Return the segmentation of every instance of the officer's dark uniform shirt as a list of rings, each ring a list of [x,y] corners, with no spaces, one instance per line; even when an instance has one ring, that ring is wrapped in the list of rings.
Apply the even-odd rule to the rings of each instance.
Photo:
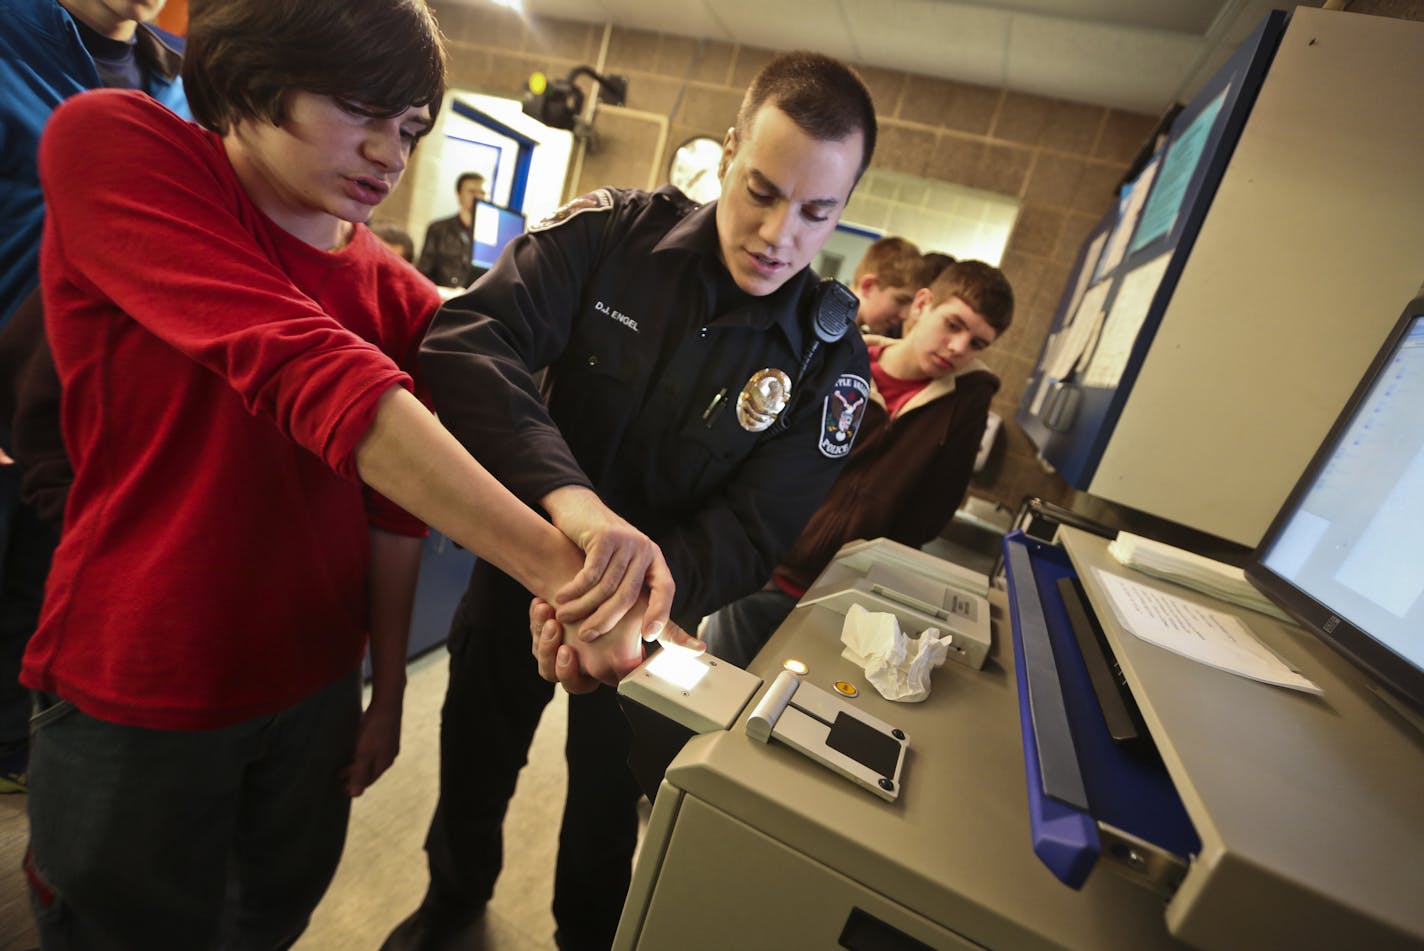
[[[853,330],[834,343],[821,343],[802,377],[802,361],[814,338],[810,321],[815,275],[808,267],[765,298],[741,293],[719,260],[714,204],[699,207],[670,186],[653,193],[605,189],[577,199],[512,243],[495,266],[466,294],[447,303],[437,315],[422,347],[421,365],[443,424],[503,483],[530,505],[555,488],[572,484],[591,487],[612,508],[659,543],[677,584],[673,617],[691,621],[764,584],[828,489],[850,448],[859,417],[847,418],[837,398],[867,393],[868,361],[864,344]],[[774,424],[760,433],[738,423],[737,398],[754,373],[777,367],[793,381],[789,404]],[[532,375],[547,366],[543,394]]]

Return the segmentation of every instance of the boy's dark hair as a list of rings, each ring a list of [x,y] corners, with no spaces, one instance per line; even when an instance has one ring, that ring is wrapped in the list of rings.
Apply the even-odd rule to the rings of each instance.
[[[358,114],[380,117],[394,116],[413,106],[429,105],[432,117],[437,113],[445,91],[445,56],[438,27],[424,0],[192,0],[182,73],[185,92],[194,118],[204,127],[223,135],[245,118],[281,125],[287,93],[297,90],[333,97]]]
[[[779,54],[756,74],[745,94],[736,119],[737,136],[744,138],[753,118],[764,104],[771,102],[788,115],[802,131],[818,141],[841,141],[858,130],[863,134],[863,153],[857,178],[869,166],[875,146],[877,128],[873,100],[863,82],[849,67],[825,55],[803,51]]]
[[[944,269],[929,286],[931,294],[936,302],[943,302],[956,295],[982,316],[998,335],[1002,335],[1011,325],[1014,311],[1014,299],[1011,286],[1002,271],[981,260],[956,261]]]
[[[373,221],[369,226],[372,232],[385,243],[398,246],[400,256],[409,262],[414,262],[414,241],[407,231],[394,223],[381,221]]]
[[[909,288],[912,292],[925,285],[920,279],[922,274],[922,257],[917,246],[905,238],[894,236],[887,236],[874,241],[867,249],[855,269],[854,278],[857,282],[867,274],[875,275],[880,285],[887,288]]]
[[[469,180],[475,180],[482,184],[485,182],[485,176],[477,172],[464,172],[458,176],[455,186],[455,191],[458,193],[462,189],[465,182]]]
[[[927,287],[931,285],[936,277],[948,266],[955,263],[957,259],[953,256],[946,253],[933,251],[924,253],[922,263],[922,270],[920,286]]]

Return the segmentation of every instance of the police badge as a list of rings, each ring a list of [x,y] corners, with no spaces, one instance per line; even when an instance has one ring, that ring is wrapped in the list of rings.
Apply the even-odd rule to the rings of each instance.
[[[866,380],[854,374],[841,374],[823,403],[823,422],[819,442],[819,450],[828,458],[841,458],[849,453],[864,413],[869,392],[869,386]]]
[[[736,410],[738,421],[743,428],[750,432],[761,432],[769,428],[785,408],[790,398],[792,385],[789,376],[782,370],[775,368],[767,368],[758,371],[748,380],[737,397]]]

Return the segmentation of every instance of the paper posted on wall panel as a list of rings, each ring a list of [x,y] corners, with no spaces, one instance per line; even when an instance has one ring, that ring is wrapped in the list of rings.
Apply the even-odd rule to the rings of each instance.
[[[1090,288],[1084,295],[1068,326],[1057,334],[1051,352],[1046,355],[1043,362],[1045,377],[1057,380],[1066,380],[1083,354],[1086,343],[1093,336],[1096,326],[1101,319],[1104,302],[1111,285],[1111,281],[1104,281]]]
[[[1169,251],[1138,267],[1120,279],[1121,285],[1111,308],[1107,313],[1089,363],[1083,375],[1083,385],[1110,388],[1119,384],[1171,257]]]
[[[1235,615],[1212,609],[1096,568],[1097,576],[1118,619],[1127,630],[1141,639],[1208,666],[1262,682],[1314,694],[1323,692],[1316,684],[1292,669],[1256,639],[1247,626]]]

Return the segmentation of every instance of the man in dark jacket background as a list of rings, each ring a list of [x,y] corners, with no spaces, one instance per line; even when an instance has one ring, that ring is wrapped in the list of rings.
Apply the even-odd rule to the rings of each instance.
[[[456,215],[434,221],[428,226],[417,265],[417,269],[436,284],[445,287],[465,288],[485,271],[473,265],[473,225],[476,202],[485,198],[485,177],[477,172],[465,172],[458,177],[455,185],[460,209]]]

